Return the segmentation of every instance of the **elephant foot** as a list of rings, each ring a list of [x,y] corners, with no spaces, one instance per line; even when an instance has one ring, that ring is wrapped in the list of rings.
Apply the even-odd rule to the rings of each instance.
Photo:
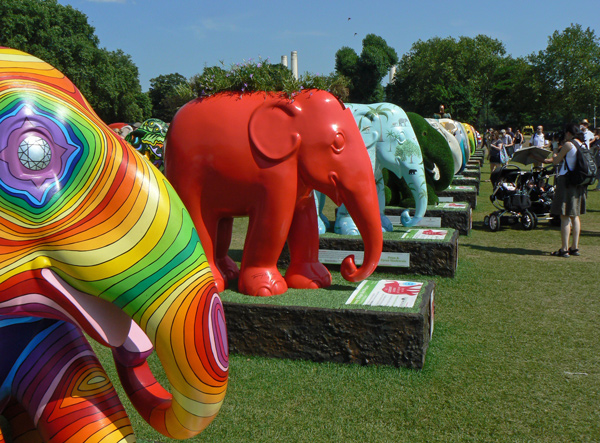
[[[351,217],[342,217],[337,219],[334,228],[334,233],[342,235],[361,235],[356,225]]]
[[[381,213],[381,218],[382,228],[383,232],[393,232],[394,229],[392,224],[388,217],[386,215],[382,214]]]
[[[214,282],[216,286],[219,293],[223,291],[228,288],[228,285],[226,280],[224,280],[220,273],[220,272],[217,268],[217,272],[213,272]]]
[[[319,262],[309,263],[291,264],[286,273],[285,279],[289,287],[301,289],[313,289],[329,287],[332,282],[331,274],[325,266]]]
[[[222,276],[225,281],[230,281],[238,278],[239,274],[239,269],[235,261],[228,256],[223,257],[225,258],[219,258],[216,260],[216,264]]]
[[[252,267],[242,268],[239,276],[238,287],[239,291],[245,294],[255,296],[260,296],[262,297],[283,294],[287,291],[288,285],[277,269],[272,268]]]

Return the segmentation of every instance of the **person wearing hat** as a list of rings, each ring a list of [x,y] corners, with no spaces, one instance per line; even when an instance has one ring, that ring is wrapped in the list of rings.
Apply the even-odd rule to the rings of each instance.
[[[581,130],[585,139],[585,142],[588,148],[589,149],[595,138],[593,132],[589,130],[589,123],[587,119],[583,119],[581,122],[580,127]]]

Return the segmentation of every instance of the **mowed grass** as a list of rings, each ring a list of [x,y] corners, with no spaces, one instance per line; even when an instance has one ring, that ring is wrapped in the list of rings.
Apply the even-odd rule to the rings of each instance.
[[[600,247],[600,193],[589,192],[588,213],[582,217],[581,257],[553,258],[548,254],[560,246],[560,231],[542,220],[534,231],[525,231],[517,225],[492,233],[483,228],[483,217],[494,209],[488,201],[492,184],[483,182],[471,235],[459,238],[459,264],[455,279],[403,275],[400,279],[433,279],[437,285],[435,293],[435,329],[423,370],[419,371],[379,366],[325,364],[231,355],[228,392],[220,413],[209,427],[192,441],[214,442],[600,442],[600,380],[599,333],[600,307],[598,286]],[[121,395],[140,441],[170,441],[149,428]],[[245,223],[237,221],[233,249],[242,248]],[[113,380],[117,380],[109,354],[103,351],[102,358]],[[341,280],[338,273],[334,273],[334,284],[356,286]],[[481,180],[489,179],[489,169],[485,164]]]

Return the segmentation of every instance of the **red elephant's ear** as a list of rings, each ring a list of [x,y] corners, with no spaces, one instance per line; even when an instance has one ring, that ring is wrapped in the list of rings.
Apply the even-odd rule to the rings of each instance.
[[[279,104],[266,103],[255,110],[250,119],[249,124],[249,135],[251,142],[256,150],[264,157],[269,160],[276,161],[281,161],[292,155],[299,148],[301,141],[301,137],[295,128],[295,124],[296,113],[301,112],[292,105],[290,106]]]

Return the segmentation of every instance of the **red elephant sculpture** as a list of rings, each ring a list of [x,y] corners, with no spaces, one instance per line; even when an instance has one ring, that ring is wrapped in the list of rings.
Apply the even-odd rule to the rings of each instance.
[[[288,288],[311,288],[326,287],[331,284],[331,274],[318,260],[319,244],[317,218],[312,190],[316,189],[327,195],[338,205],[344,203],[357,224],[365,245],[364,262],[358,270],[352,256],[346,257],[340,270],[345,280],[358,281],[369,277],[378,264],[382,248],[382,233],[375,183],[370,161],[362,138],[351,112],[336,97],[322,90],[304,90],[290,98],[283,93],[268,92],[238,93],[221,93],[189,102],[175,115],[167,135],[165,155],[165,172],[192,216],[219,290],[225,289],[228,280],[238,277],[238,291],[249,295],[268,296],[284,293]],[[227,253],[230,246],[233,217],[249,216],[249,224],[240,270]],[[275,266],[287,238],[290,254],[290,263],[284,279]]]

